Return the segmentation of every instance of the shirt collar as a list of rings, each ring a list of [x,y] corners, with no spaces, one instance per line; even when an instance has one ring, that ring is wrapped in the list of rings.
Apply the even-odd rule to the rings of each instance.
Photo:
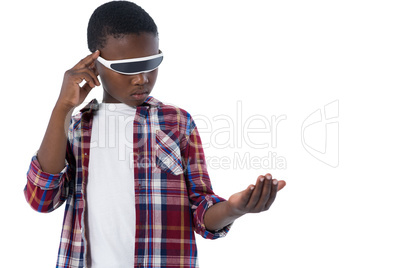
[[[82,113],[88,112],[91,113],[94,111],[97,111],[99,108],[99,104],[97,100],[95,99],[93,99],[83,108],[79,111]],[[144,103],[139,106],[157,107],[160,107],[163,103],[155,98],[151,96],[148,96],[144,102]]]

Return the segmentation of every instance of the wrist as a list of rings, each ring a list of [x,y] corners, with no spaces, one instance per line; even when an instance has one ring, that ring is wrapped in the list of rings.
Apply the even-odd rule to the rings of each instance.
[[[246,214],[246,212],[240,210],[232,206],[230,202],[228,201],[226,201],[225,204],[226,215],[227,215],[231,218],[236,219]]]
[[[72,113],[75,108],[75,106],[70,104],[65,103],[59,100],[56,103],[55,108],[54,106],[54,111],[56,111],[64,114],[67,115],[71,113]]]

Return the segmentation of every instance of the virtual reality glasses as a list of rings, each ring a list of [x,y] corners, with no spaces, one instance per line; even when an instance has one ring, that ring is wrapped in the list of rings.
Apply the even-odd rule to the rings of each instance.
[[[134,75],[136,74],[150,72],[158,68],[161,63],[163,59],[163,55],[161,51],[159,51],[159,54],[145,57],[129,59],[119,60],[106,60],[99,56],[97,59],[101,64],[110,69],[118,73],[128,75]]]

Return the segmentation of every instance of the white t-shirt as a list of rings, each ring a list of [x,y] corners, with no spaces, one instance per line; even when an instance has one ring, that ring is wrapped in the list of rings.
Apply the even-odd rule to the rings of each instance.
[[[134,267],[135,228],[135,206],[133,156],[133,121],[136,109],[125,104],[109,104],[101,103],[98,111],[93,118],[90,151],[87,191],[88,235],[91,257],[92,268],[107,268]]]

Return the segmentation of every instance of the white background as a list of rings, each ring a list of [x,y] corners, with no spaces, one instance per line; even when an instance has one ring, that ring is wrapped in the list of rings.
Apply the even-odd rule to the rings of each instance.
[[[158,81],[151,95],[166,103],[172,103],[188,111],[199,125],[203,141],[212,145],[204,150],[208,157],[233,159],[236,153],[241,156],[248,154],[262,160],[270,152],[286,160],[286,166],[234,166],[217,168],[215,163],[209,170],[215,192],[225,198],[255,182],[258,175],[270,172],[277,178],[286,180],[288,185],[278,195],[274,204],[268,212],[245,216],[237,221],[226,238],[208,242],[197,236],[201,267],[311,267],[401,267],[402,234],[401,205],[401,139],[402,135],[400,98],[402,62],[402,4],[398,1],[210,1],[143,1],[136,1],[150,13],[159,27],[160,45],[166,57],[160,68]],[[49,214],[39,214],[28,206],[23,195],[27,170],[31,157],[39,147],[51,112],[59,92],[64,72],[89,53],[86,44],[86,28],[91,12],[104,1],[4,1],[0,4],[2,121],[1,128],[1,169],[2,173],[0,267],[55,267],[64,207]],[[301,137],[303,123],[309,115],[332,102],[339,103],[339,116],[332,120],[339,125],[339,132],[330,132],[337,139],[325,140],[325,124],[317,124],[307,132],[310,146],[317,148],[328,142],[339,141],[339,163],[333,167],[310,155],[303,145]],[[232,148],[217,148],[231,138],[228,132],[217,135],[217,131],[229,126],[220,118],[231,118],[236,129],[260,129],[265,126],[262,120],[256,120],[248,126],[243,125],[248,118],[270,118],[283,115],[287,117],[276,126],[276,147],[261,149],[246,143],[246,139],[259,143],[271,142],[272,133],[253,133],[247,137],[240,135]],[[93,90],[87,100],[97,97],[101,101],[102,91],[100,87]],[[209,131],[201,118],[208,119],[212,127]],[[243,122],[237,119],[240,103]],[[332,151],[333,159],[337,160],[337,151]]]

